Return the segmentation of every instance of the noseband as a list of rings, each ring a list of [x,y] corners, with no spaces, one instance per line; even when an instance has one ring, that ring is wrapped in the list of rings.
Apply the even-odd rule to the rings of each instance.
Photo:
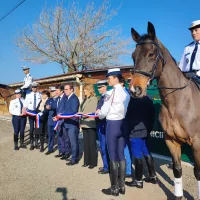
[[[143,44],[152,44],[156,46],[157,48],[156,62],[153,65],[151,70],[149,71],[151,72],[147,72],[140,70],[135,70],[134,73],[142,74],[143,75],[149,77],[150,81],[149,79],[150,82],[154,80],[155,78],[155,74],[158,67],[158,63],[161,58],[162,60],[162,71],[164,67],[164,66],[166,63],[166,62],[161,52],[160,47],[156,42],[149,40],[147,41],[141,41],[141,42],[139,41],[136,45],[136,47]]]

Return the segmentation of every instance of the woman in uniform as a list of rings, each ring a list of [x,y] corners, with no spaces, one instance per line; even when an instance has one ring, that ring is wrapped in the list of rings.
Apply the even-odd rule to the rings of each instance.
[[[17,89],[18,90],[15,90],[16,99],[12,100],[11,101],[9,107],[9,111],[12,115],[12,122],[14,130],[14,150],[19,150],[18,143],[18,136],[20,132],[20,148],[26,148],[26,146],[24,144],[24,132],[26,124],[26,117],[22,112],[23,107],[24,99],[21,98],[21,90]]]
[[[113,86],[113,89],[107,92],[104,101],[104,103],[100,110],[96,110],[96,114],[98,114],[100,119],[106,118],[106,140],[110,161],[110,175],[111,187],[107,189],[102,190],[103,193],[109,195],[118,196],[120,192],[121,194],[125,194],[125,183],[124,185],[126,165],[124,153],[125,144],[125,140],[126,136],[122,130],[125,116],[130,98],[129,94],[124,90],[120,83],[122,78],[122,74],[119,68],[115,68],[113,69],[109,69],[107,74],[109,86]],[[118,173],[119,175],[119,182],[118,179]],[[119,173],[117,172],[119,168]]]

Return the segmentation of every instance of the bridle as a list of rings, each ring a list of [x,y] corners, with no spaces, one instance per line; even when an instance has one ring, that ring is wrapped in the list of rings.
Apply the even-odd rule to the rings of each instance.
[[[157,47],[157,51],[156,60],[152,67],[152,69],[148,72],[140,70],[133,70],[132,74],[133,73],[136,73],[141,74],[147,77],[149,77],[149,80],[147,85],[152,85],[153,80],[156,78],[155,75],[156,71],[158,68],[158,63],[161,58],[162,64],[162,72],[166,63],[166,61],[161,52],[161,48],[160,48],[159,44],[154,41],[150,40],[145,41],[141,41],[142,37],[136,45],[136,47],[143,44],[152,44],[156,46]],[[153,86],[156,86],[156,88],[152,90],[159,89],[172,89],[176,91],[177,90],[181,90],[185,88],[191,83],[191,79],[190,79],[187,84],[181,87],[175,88],[171,87],[167,87],[153,84]]]
[[[157,47],[157,51],[156,60],[152,67],[152,69],[148,72],[140,70],[134,70],[134,73],[142,74],[143,75],[149,77],[149,82],[152,82],[155,78],[155,74],[158,67],[158,63],[161,58],[162,62],[162,71],[164,67],[164,66],[166,63],[166,62],[161,52],[161,50],[159,44],[151,40],[146,40],[148,41],[139,41],[136,45],[136,47],[143,44],[152,44],[156,46]]]

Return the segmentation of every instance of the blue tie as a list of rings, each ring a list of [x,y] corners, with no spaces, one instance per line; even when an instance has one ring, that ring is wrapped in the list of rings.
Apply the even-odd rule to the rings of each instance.
[[[100,109],[101,109],[102,105],[103,107],[104,99],[105,95],[101,96],[97,106],[97,110]]]
[[[20,109],[20,114],[22,114],[22,112],[23,104],[20,98],[19,97]]]
[[[191,58],[190,67],[190,71],[192,71],[192,69],[195,58],[198,48],[198,42],[197,44],[196,42],[195,47],[192,54]]]
[[[33,106],[33,110],[36,110],[36,94],[34,94],[34,99]]]

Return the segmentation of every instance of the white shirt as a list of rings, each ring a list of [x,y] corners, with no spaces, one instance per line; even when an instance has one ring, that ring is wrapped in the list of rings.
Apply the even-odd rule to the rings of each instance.
[[[9,112],[13,115],[19,116],[21,113],[21,108],[22,110],[21,105],[19,99],[19,98],[15,98],[17,99],[11,100],[9,107]],[[24,103],[24,99],[20,98],[20,99],[21,101],[23,105]]]
[[[31,94],[26,95],[25,102],[24,103],[24,107],[28,109],[29,110],[35,110],[33,109],[34,103],[34,94],[36,94],[36,109],[38,105],[41,100],[41,94],[38,92],[34,93],[34,92],[29,93]]]
[[[64,95],[64,92],[62,95],[57,97],[58,98],[60,98],[59,104],[60,103]],[[58,105],[58,100],[57,102],[57,107]]]
[[[130,100],[130,95],[124,90],[120,84],[118,84],[114,86],[113,89],[105,93],[104,103],[99,112],[99,118],[102,119],[106,117],[107,120],[120,120],[124,119],[126,114],[128,105]]]
[[[70,97],[75,93],[70,94],[68,97],[68,101],[70,98]]]
[[[26,89],[30,87],[33,81],[33,79],[31,75],[29,74],[27,74],[24,79],[24,85],[20,88],[22,89]]]
[[[195,47],[196,42],[194,41],[185,47],[183,55],[179,65],[180,70],[184,72],[188,72],[190,69],[190,65],[191,57]],[[200,70],[200,42],[198,42],[198,49],[196,54],[195,59],[193,63],[192,69],[195,70]]]

